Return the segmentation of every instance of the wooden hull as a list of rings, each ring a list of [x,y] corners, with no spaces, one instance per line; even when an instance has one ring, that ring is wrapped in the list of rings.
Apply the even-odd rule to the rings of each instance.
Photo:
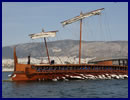
[[[17,64],[16,66],[16,70],[11,77],[13,81],[28,81],[45,80],[51,80],[56,79],[60,80],[65,79],[74,79],[72,78],[82,79],[89,78],[85,76],[91,75],[89,76],[94,76],[98,78],[98,77],[103,75],[107,78],[108,76],[115,75],[128,75],[128,66],[106,65],[102,65],[96,64],[98,65],[82,64],[75,64],[59,65],[38,65],[22,64]]]

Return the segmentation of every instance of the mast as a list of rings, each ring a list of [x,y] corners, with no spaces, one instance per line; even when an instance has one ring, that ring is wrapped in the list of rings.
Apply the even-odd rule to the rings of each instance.
[[[79,65],[81,61],[81,48],[82,36],[82,19],[80,19],[80,37],[79,50]],[[82,13],[81,11],[80,16]]]
[[[47,46],[46,38],[44,36],[45,48],[46,46],[46,52],[48,57],[48,61],[50,65],[51,64],[49,56],[49,54]]]
[[[45,46],[46,48],[46,52],[48,57],[48,61],[50,65],[51,64],[49,54],[47,46],[46,38],[44,37]],[[42,29],[42,32],[44,32],[44,29]]]
[[[87,13],[82,13],[81,11],[80,15],[72,18],[64,21],[60,23],[64,26],[80,20],[80,36],[79,49],[79,65],[81,61],[81,48],[82,34],[82,19],[92,16],[96,15],[100,15],[102,10],[104,10],[104,8],[100,8],[102,9],[98,9]]]

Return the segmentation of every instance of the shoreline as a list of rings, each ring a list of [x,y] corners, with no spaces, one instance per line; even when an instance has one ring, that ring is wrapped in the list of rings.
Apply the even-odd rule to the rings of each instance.
[[[14,71],[13,67],[12,69],[5,69],[7,68],[4,69],[3,67],[2,72],[13,72]]]
[[[14,72],[12,71],[1,71],[4,72]]]

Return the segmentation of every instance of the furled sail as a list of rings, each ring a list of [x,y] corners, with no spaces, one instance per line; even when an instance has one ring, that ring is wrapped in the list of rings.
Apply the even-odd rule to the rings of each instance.
[[[88,17],[95,15],[100,15],[102,10],[104,10],[104,8],[100,8],[102,9],[99,9],[86,13],[83,14],[82,12],[79,16],[77,16],[68,20],[66,20],[60,23],[64,26],[68,24],[70,24],[77,21],[85,18]]]
[[[31,39],[35,39],[47,37],[55,37],[56,36],[56,32],[59,32],[57,31],[51,31],[47,32],[43,32],[31,34],[29,35]]]

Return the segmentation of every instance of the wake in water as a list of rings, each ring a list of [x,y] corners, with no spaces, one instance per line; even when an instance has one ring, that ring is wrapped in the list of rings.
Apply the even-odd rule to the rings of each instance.
[[[67,80],[71,79],[69,80],[74,79],[82,79],[80,80],[89,79],[93,80],[96,79],[127,79],[128,77],[128,75],[121,75],[111,74],[107,74],[97,75],[97,76],[89,74],[90,75],[86,74],[88,75],[82,74],[80,74],[76,76],[75,75],[71,76],[73,75],[69,76],[71,75],[64,75],[67,77],[62,77],[63,80],[69,81]],[[61,79],[61,78],[57,77],[51,80],[53,81],[57,81]]]
[[[65,80],[66,81],[74,79],[81,79],[79,80],[90,79],[92,80],[97,79],[128,79],[128,75],[123,75],[109,74],[104,74],[98,75],[84,74],[79,74],[75,75],[66,75],[62,76],[58,77],[60,76],[54,76],[56,77],[52,79],[52,81]],[[45,79],[44,78],[42,80],[40,79],[37,80],[41,81]],[[9,74],[8,77],[11,77],[11,74]],[[14,74],[13,77],[16,77],[16,74]],[[10,80],[10,79],[9,78],[9,80]]]

